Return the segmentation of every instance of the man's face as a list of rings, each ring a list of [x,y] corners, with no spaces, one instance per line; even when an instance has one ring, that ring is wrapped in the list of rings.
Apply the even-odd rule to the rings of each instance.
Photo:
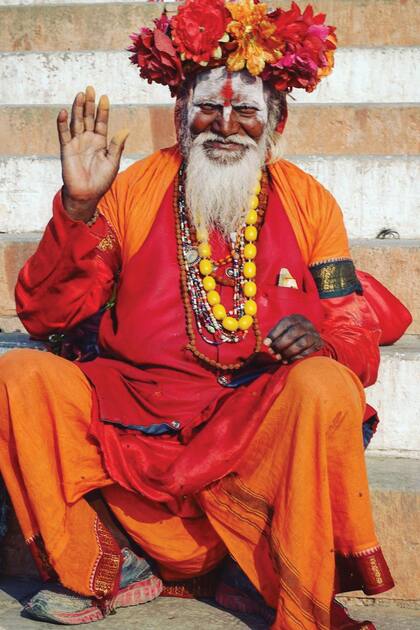
[[[208,136],[203,145],[207,155],[210,159],[223,162],[231,162],[242,157],[249,146],[255,146],[262,137],[267,123],[267,105],[264,97],[263,82],[259,77],[252,77],[246,72],[229,73],[223,68],[217,68],[199,75],[191,98],[188,114],[189,131],[194,139],[203,134]]]
[[[265,162],[267,153],[268,111],[262,80],[251,76],[247,71],[228,73],[224,67],[200,73],[195,85],[184,102],[179,137],[186,168],[186,201],[196,227],[210,231],[215,225],[227,238],[243,224],[245,215],[249,207],[249,198],[257,180],[258,173]]]

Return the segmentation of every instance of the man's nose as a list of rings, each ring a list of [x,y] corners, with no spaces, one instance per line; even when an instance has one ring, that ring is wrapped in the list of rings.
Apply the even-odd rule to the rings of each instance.
[[[236,134],[240,131],[240,126],[237,119],[237,116],[233,109],[228,113],[224,108],[217,117],[214,126],[214,130],[222,136],[225,137]]]

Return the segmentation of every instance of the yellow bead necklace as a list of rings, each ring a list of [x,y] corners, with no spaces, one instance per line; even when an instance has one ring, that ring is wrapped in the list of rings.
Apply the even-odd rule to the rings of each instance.
[[[244,277],[244,267],[246,263],[253,263],[257,252],[255,242],[258,235],[257,227],[265,212],[268,196],[267,176],[264,171],[253,192],[253,196],[260,199],[250,199],[250,207],[247,218],[249,220],[238,233],[230,256],[214,263],[211,259],[211,247],[204,247],[209,245],[207,233],[193,232],[191,228],[191,216],[185,201],[185,168],[182,164],[175,183],[174,206],[177,253],[180,272],[181,292],[185,313],[188,342],[186,348],[199,361],[218,372],[232,372],[243,367],[254,354],[260,352],[262,345],[262,336],[258,321],[256,304],[253,299],[256,293],[254,267],[249,278]],[[216,290],[216,280],[211,274],[211,270],[204,274],[200,273],[199,264],[203,259],[207,259],[212,267],[232,263],[229,286],[233,286],[233,307],[225,317],[231,317],[237,324],[235,330],[231,331],[224,327],[222,323],[225,319],[217,320],[212,308],[221,304],[220,297],[212,307],[207,297],[208,293]],[[252,327],[255,338],[254,350],[246,360],[238,358],[230,363],[226,363],[208,355],[197,346],[196,329],[203,342],[215,347],[225,343],[239,343],[248,333],[250,329],[240,329],[239,323],[248,314],[253,320]],[[255,228],[256,232],[248,230],[247,235],[252,237],[245,242],[245,230],[250,227]],[[221,277],[217,282],[221,284],[226,284]],[[250,214],[251,209],[256,212],[258,221],[254,214]],[[200,244],[200,250],[201,254],[197,253]]]
[[[257,292],[257,287],[255,280],[257,268],[254,260],[257,254],[256,242],[258,237],[258,231],[256,226],[258,219],[259,195],[261,191],[261,185],[262,171],[260,171],[250,199],[249,208],[245,221],[244,239],[246,243],[243,249],[244,262],[242,271],[244,279],[242,286],[242,292],[246,299],[243,306],[244,315],[239,318],[229,315],[221,302],[221,295],[216,289],[216,281],[211,275],[214,270],[214,265],[211,259],[212,253],[211,245],[208,241],[208,234],[199,230],[197,234],[198,246],[198,253],[201,259],[199,263],[199,269],[202,276],[202,282],[206,295],[208,303],[216,320],[220,321],[224,329],[230,332],[234,332],[239,329],[246,332],[253,324],[257,310],[257,304],[254,298]]]

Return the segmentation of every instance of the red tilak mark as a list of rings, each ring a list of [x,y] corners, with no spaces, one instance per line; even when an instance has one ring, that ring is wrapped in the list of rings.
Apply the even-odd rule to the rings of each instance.
[[[230,106],[233,95],[232,78],[230,74],[229,74],[227,79],[222,88],[221,93],[222,98],[223,96],[224,102],[224,106],[226,107]]]

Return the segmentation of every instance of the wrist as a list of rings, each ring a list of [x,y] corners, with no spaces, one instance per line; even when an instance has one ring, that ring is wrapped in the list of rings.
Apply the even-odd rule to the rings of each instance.
[[[72,220],[77,221],[82,221],[85,223],[89,223],[94,219],[99,199],[87,199],[89,200],[76,199],[68,195],[68,194],[64,186],[62,189],[62,202],[65,210]]]

